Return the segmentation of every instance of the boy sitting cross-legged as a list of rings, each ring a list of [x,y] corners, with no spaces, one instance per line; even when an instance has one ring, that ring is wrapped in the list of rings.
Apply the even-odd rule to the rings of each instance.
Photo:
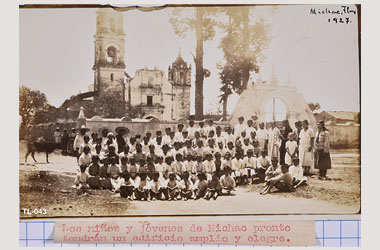
[[[222,194],[227,195],[235,195],[234,190],[235,192],[236,184],[234,179],[231,175],[231,169],[230,167],[226,167],[224,170],[224,175],[220,177],[220,182],[222,186]]]
[[[179,184],[181,188],[181,196],[185,201],[193,197],[193,184],[191,180],[189,178],[189,174],[186,170],[182,175],[182,179]]]

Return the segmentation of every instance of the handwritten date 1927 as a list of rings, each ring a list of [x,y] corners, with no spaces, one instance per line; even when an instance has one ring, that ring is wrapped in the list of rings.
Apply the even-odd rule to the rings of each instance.
[[[349,19],[351,18],[345,17],[347,18],[339,18],[335,17],[333,18],[328,18],[328,22],[331,23],[339,23],[348,24],[353,22]]]

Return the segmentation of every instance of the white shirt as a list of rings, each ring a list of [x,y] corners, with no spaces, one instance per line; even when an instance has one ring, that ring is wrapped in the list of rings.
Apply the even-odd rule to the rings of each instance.
[[[241,136],[241,132],[244,131],[246,131],[247,127],[247,125],[243,124],[237,124],[236,126],[235,124],[234,131],[234,137],[237,138],[239,136]]]
[[[314,134],[313,129],[309,127],[305,132],[305,129],[302,129],[299,136],[300,138],[300,142],[299,140],[300,145],[304,146],[305,147],[311,147],[311,138],[314,138]]]
[[[303,169],[300,165],[296,166],[292,165],[289,168],[289,172],[292,177],[298,180],[302,180],[303,176]]]

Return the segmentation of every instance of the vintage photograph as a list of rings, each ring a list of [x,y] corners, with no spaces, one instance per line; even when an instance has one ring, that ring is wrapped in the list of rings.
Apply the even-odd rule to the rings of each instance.
[[[139,216],[220,215],[359,214],[361,206],[360,121],[360,5],[292,5],[180,6],[136,7],[27,5],[19,7],[19,174],[20,218]]]

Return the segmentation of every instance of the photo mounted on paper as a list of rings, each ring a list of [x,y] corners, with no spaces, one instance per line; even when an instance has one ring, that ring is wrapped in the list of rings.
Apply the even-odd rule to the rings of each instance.
[[[111,216],[316,214],[355,214],[360,213],[360,12],[360,5],[319,5],[175,6],[136,8],[83,7],[57,8],[50,6],[21,6],[19,10],[20,32],[19,143],[20,215],[22,219],[31,218]]]

